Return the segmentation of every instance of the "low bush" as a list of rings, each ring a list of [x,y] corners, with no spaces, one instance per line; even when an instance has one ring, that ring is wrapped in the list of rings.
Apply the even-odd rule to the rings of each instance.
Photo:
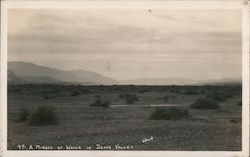
[[[175,100],[177,96],[176,95],[172,95],[171,98],[171,99]]]
[[[229,121],[232,123],[238,123],[238,121],[233,119]]]
[[[139,100],[136,94],[126,94],[124,95],[119,95],[119,98],[121,98],[125,100],[126,102],[126,103],[130,104],[134,104],[135,102],[139,101]]]
[[[200,109],[219,109],[220,107],[217,102],[213,101],[212,99],[206,98],[201,98],[197,99],[192,105],[191,103],[191,108]]]
[[[93,103],[88,106],[93,107],[109,107],[110,106],[110,102],[106,100],[107,101],[103,101],[100,99],[96,99]]]
[[[238,106],[242,106],[242,101],[241,101],[237,103]]]
[[[143,89],[138,92],[140,93],[145,93],[149,91],[145,89],[144,89]]]
[[[81,95],[81,93],[76,91],[72,93],[71,96],[77,96]]]
[[[163,98],[165,102],[168,102],[169,100],[168,96],[166,96]]]
[[[43,99],[52,99],[56,97],[53,95],[45,94],[44,96],[43,94]]]
[[[43,106],[38,106],[33,114],[32,113],[31,120],[31,124],[38,125],[48,125],[57,124],[58,122],[58,118],[54,110],[54,108],[42,105]]]
[[[27,121],[30,114],[30,113],[27,109],[23,108],[22,108],[18,115],[18,117],[17,121],[19,122],[23,122]]]
[[[198,91],[190,89],[190,90],[183,91],[185,92],[182,94],[191,95],[198,95],[200,93]]]
[[[81,91],[81,94],[90,94],[91,92],[91,90],[86,87],[86,88],[81,89],[80,93]]]
[[[206,96],[211,99],[218,102],[223,102],[232,97],[234,96],[230,93],[222,92],[211,92],[213,93],[208,93]]]
[[[155,120],[176,120],[190,117],[190,116],[187,110],[178,108],[176,107],[170,107],[166,108],[160,107],[162,108],[156,108],[153,112],[150,117],[150,119]]]
[[[179,89],[171,89],[170,92],[174,93],[178,93],[177,94],[181,92],[181,90]]]

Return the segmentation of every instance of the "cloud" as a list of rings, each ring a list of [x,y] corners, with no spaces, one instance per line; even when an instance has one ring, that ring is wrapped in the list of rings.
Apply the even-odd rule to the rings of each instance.
[[[111,9],[101,10],[103,9],[93,10],[89,9],[85,10],[53,10],[11,9],[8,13],[8,54],[9,60],[22,60],[31,61],[46,65],[65,68],[70,67],[74,68],[81,67],[91,68],[89,65],[93,66],[92,70],[102,73],[106,73],[104,66],[108,61],[116,64],[117,70],[107,74],[116,77],[123,77],[118,74],[119,68],[129,73],[133,65],[138,65],[139,68],[134,67],[134,77],[146,76],[145,72],[140,72],[142,68],[148,69],[155,70],[154,74],[169,76],[184,73],[186,71],[192,71],[196,72],[198,77],[203,70],[199,70],[198,66],[215,70],[215,73],[221,73],[221,75],[230,76],[230,71],[225,69],[230,68],[236,71],[240,71],[241,63],[241,14],[240,10],[159,10],[154,10],[150,13],[144,9],[127,9],[121,10]],[[162,74],[162,69],[169,69],[169,67],[175,67],[178,71],[167,71],[171,73]],[[239,75],[241,72],[231,72],[232,76]],[[220,63],[213,63],[219,58]],[[206,56],[197,59],[195,56]],[[223,68],[214,68],[215,65]],[[149,70],[145,71],[152,74]],[[155,64],[161,64],[156,67]],[[62,65],[67,63],[67,66]],[[168,68],[163,64],[168,65]],[[90,61],[94,62],[92,65]]]

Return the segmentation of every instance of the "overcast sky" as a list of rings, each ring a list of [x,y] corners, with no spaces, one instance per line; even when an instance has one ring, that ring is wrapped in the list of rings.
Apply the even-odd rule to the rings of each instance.
[[[200,79],[217,79],[231,77],[241,77],[241,10],[154,10],[140,9],[100,10],[49,10],[13,9],[8,11],[8,61],[26,61],[50,67],[67,70],[74,69],[82,69],[97,72],[107,76],[118,80],[151,77],[174,77]]]

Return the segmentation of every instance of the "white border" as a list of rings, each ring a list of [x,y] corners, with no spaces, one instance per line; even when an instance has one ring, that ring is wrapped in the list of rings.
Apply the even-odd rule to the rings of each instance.
[[[250,61],[249,51],[250,47],[249,42],[249,34],[250,36],[249,27],[250,27],[249,22],[250,19],[249,12],[250,14],[249,5],[243,5],[242,10],[242,56],[242,81],[243,82],[242,87],[243,92],[242,97],[243,102],[242,109],[242,148],[243,152],[248,152],[248,157],[249,155],[249,109],[249,100],[250,96],[249,89],[249,59]]]
[[[1,80],[0,84],[1,90],[1,104],[0,109],[1,121],[0,119],[1,131],[0,145],[2,152],[2,156],[14,157],[18,156],[33,157],[35,156],[40,157],[55,156],[66,157],[70,156],[79,157],[77,156],[106,157],[112,156],[119,157],[131,156],[142,157],[178,157],[182,156],[199,157],[203,156],[206,157],[227,157],[231,156],[248,157],[249,155],[249,82],[249,5],[243,5],[243,1],[170,1],[126,1],[120,0],[122,1],[48,1],[44,2],[38,1],[2,1],[1,12]],[[152,8],[173,9],[242,9],[242,16],[243,22],[242,37],[243,45],[242,43],[243,81],[243,108],[242,116],[243,114],[242,125],[242,151],[7,151],[7,11],[9,8],[52,9],[83,9],[89,8],[96,9],[113,8],[118,9],[137,8],[154,9]]]

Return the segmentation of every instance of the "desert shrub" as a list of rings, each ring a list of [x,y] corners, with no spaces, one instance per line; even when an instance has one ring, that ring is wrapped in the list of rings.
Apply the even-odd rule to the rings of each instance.
[[[168,96],[166,96],[163,98],[165,102],[168,102],[169,99]]]
[[[32,113],[31,120],[31,124],[38,125],[48,125],[57,124],[58,120],[58,118],[54,110],[54,108],[43,105],[42,106],[38,106],[33,114]]]
[[[134,104],[135,102],[139,101],[139,100],[136,94],[126,94],[124,95],[119,95],[119,98],[121,98],[125,100],[126,102],[126,103],[130,104]]]
[[[238,123],[238,121],[233,119],[229,121],[232,123]]]
[[[103,102],[103,107],[109,107],[110,106],[110,102],[107,100]]]
[[[43,97],[43,99],[52,99],[56,97],[53,95],[48,94],[44,94]]]
[[[21,92],[22,92],[22,89],[18,88],[13,90],[15,91],[13,92],[18,92],[16,93]]]
[[[175,100],[177,96],[176,95],[172,95],[174,96],[171,96],[171,99]]]
[[[83,88],[82,90],[81,88],[81,93],[84,94],[90,94],[91,92],[91,90],[87,88]]]
[[[109,107],[110,106],[110,102],[106,100],[107,101],[103,101],[100,99],[96,99],[93,103],[88,106],[93,107]]]
[[[77,91],[75,91],[70,95],[73,96],[77,96],[81,95],[81,93]]]
[[[209,98],[210,98],[215,101],[219,102],[223,102],[227,100],[227,99],[232,97],[233,95],[231,93],[221,92],[210,92],[212,93],[208,93],[207,96]]]
[[[213,101],[212,99],[206,98],[201,98],[197,99],[192,105],[191,103],[191,108],[200,109],[216,109],[220,108],[220,107],[217,102]]]
[[[177,94],[181,92],[181,90],[179,89],[171,89],[170,92],[174,93],[178,93]]]
[[[241,101],[237,103],[238,106],[242,106],[242,101]]]
[[[139,90],[139,93],[143,93],[150,92],[146,89],[143,89]]]
[[[144,90],[140,90],[139,93],[142,93],[140,94],[144,93]]]
[[[189,95],[198,95],[200,93],[198,91],[192,89],[184,91],[183,95],[184,94]]]
[[[18,115],[18,117],[17,121],[19,122],[23,122],[27,121],[30,114],[30,113],[27,109],[23,108],[22,108]]]
[[[119,94],[119,98],[123,99],[124,98],[124,94]]]
[[[150,117],[150,119],[155,120],[176,120],[189,117],[190,116],[187,110],[178,108],[176,107],[170,107],[166,108],[156,108],[152,113]]]

